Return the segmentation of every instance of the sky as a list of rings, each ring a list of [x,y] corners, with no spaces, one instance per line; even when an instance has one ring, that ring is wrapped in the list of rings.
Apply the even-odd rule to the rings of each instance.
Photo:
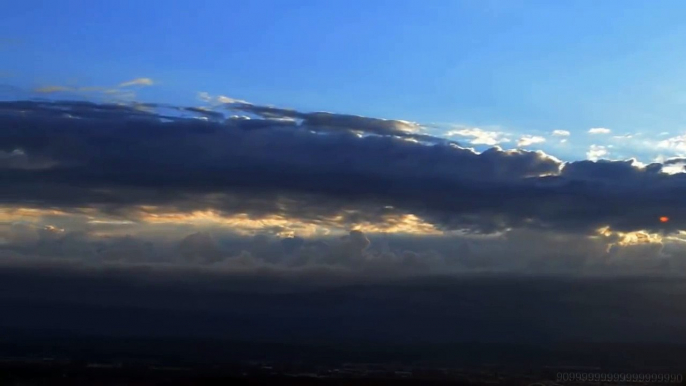
[[[4,270],[81,275],[91,278],[113,269],[129,273],[152,272],[177,283],[178,275],[237,277],[305,277],[307,283],[343,283],[466,275],[559,275],[578,278],[682,278],[686,270],[686,179],[685,88],[686,28],[681,21],[686,4],[676,1],[435,1],[270,1],[138,2],[28,1],[6,4],[0,17],[0,240],[0,265]],[[652,314],[656,319],[622,330],[626,335],[652,323],[674,327],[674,315]],[[676,283],[661,284],[643,299],[679,289]]]
[[[680,1],[566,2],[524,1],[450,1],[427,4],[415,1],[275,1],[239,2],[209,1],[201,3],[180,1],[167,8],[154,1],[105,3],[27,1],[10,3],[0,22],[1,47],[7,56],[2,65],[3,82],[27,92],[51,86],[72,87],[110,87],[135,78],[150,78],[155,86],[140,92],[140,100],[192,104],[201,92],[282,107],[408,120],[425,124],[441,124],[435,134],[444,134],[453,125],[510,133],[502,146],[513,148],[521,135],[541,136],[546,142],[534,145],[568,161],[587,157],[592,145],[603,146],[609,158],[638,157],[643,163],[680,154],[685,149],[665,140],[682,136],[685,100],[683,63],[686,54],[680,43],[686,35],[679,16],[686,6]],[[588,136],[589,128],[609,128],[611,136]],[[572,133],[566,143],[552,135],[555,129]]]

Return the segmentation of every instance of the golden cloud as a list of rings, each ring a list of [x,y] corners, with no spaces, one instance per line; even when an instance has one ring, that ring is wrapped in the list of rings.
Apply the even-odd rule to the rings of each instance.
[[[28,219],[36,220],[42,218],[50,216],[64,216],[69,215],[69,213],[55,209],[45,209],[5,207],[0,207],[0,222],[7,222],[18,221]]]
[[[630,246],[635,245],[658,244],[662,244],[664,239],[669,239],[658,233],[652,233],[642,230],[631,232],[620,232],[611,230],[610,227],[603,227],[597,230],[598,235],[606,239],[608,242],[607,250],[609,251],[612,246]]]
[[[434,235],[443,233],[432,225],[411,214],[385,216],[383,223],[360,222],[351,224],[344,222],[344,216],[340,215],[315,221],[305,221],[289,218],[279,215],[271,215],[259,217],[252,217],[246,214],[223,214],[217,211],[210,210],[187,212],[164,212],[155,207],[141,207],[136,217],[139,221],[152,224],[187,224],[199,226],[207,226],[228,227],[239,233],[249,234],[261,231],[270,230],[281,236],[304,236],[323,235],[331,233],[344,233],[350,230],[358,230],[368,233],[388,233]]]

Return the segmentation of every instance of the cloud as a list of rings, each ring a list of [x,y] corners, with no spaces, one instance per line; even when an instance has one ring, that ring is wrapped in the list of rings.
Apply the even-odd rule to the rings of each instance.
[[[244,101],[223,96],[219,96],[216,100],[226,108],[232,111],[250,114],[268,122],[281,122],[287,124],[298,122],[312,130],[319,131],[350,131],[362,133],[381,135],[390,135],[432,143],[451,142],[446,139],[420,133],[424,128],[418,123],[401,120],[382,119],[345,114],[339,114],[327,112],[317,112],[305,113],[294,110],[268,106],[255,105]]]
[[[150,78],[137,78],[132,80],[120,83],[118,87],[142,86],[150,86],[154,84],[153,80]]]
[[[185,260],[198,261],[204,263],[214,263],[222,260],[222,253],[219,246],[209,233],[203,232],[199,232],[187,236],[180,242],[179,247],[180,252]]]
[[[686,135],[681,135],[679,136],[671,137],[661,141],[657,143],[658,148],[667,149],[672,151],[676,153],[685,154],[686,152]]]
[[[661,171],[669,174],[682,173],[686,171],[686,159],[682,158],[672,158],[663,161],[663,165]]]
[[[520,147],[525,147],[529,146],[533,144],[541,143],[545,142],[545,138],[539,136],[535,136],[528,135],[521,137],[517,142],[517,146]]]
[[[35,92],[40,93],[47,93],[45,94],[60,92],[71,91],[75,91],[75,89],[70,87],[60,86],[44,86],[46,87],[41,87],[34,90]]]
[[[237,99],[232,98],[221,95],[216,98],[217,102],[225,104],[234,104],[239,103],[237,104],[251,105],[250,103],[243,100]]]
[[[439,269],[445,265],[442,256],[436,252],[414,251],[400,247],[370,248],[370,238],[361,230],[353,230],[343,236],[314,236],[310,238],[271,236],[267,234],[244,236],[214,229],[214,235],[207,231],[200,231],[183,236],[177,234],[173,239],[151,236],[145,237],[128,235],[120,236],[99,235],[94,229],[83,231],[70,231],[50,225],[41,225],[35,222],[26,222],[0,226],[0,236],[4,241],[0,248],[0,268],[8,256],[25,263],[45,261],[81,262],[87,264],[125,263],[130,264],[151,264],[155,266],[216,267],[227,271],[266,268],[288,271],[317,267],[363,273],[375,276],[402,276],[422,274]]]
[[[510,141],[503,132],[493,131],[486,131],[479,128],[462,128],[449,131],[444,134],[449,137],[458,136],[470,138],[470,143],[476,145],[485,145],[494,146],[502,143],[506,143]]]
[[[247,339],[315,338],[325,342],[370,339],[443,342],[480,338],[493,340],[628,339],[639,336],[654,340],[686,339],[685,308],[663,296],[682,293],[686,269],[686,223],[684,158],[670,158],[645,165],[634,160],[608,161],[606,146],[591,145],[588,160],[565,162],[543,152],[493,147],[481,152],[426,134],[421,123],[329,113],[312,113],[225,100],[200,95],[210,106],[192,107],[161,104],[23,101],[0,102],[0,293],[0,307],[13,310],[3,325],[43,329],[54,327],[54,319],[78,332],[167,336],[196,334]],[[484,144],[508,140],[501,132],[459,127],[453,135]],[[288,315],[281,329],[263,321]],[[502,310],[509,307],[528,317],[523,321]],[[540,142],[533,135],[520,138],[529,144]]]
[[[4,165],[5,168],[12,169],[47,169],[55,165],[48,159],[37,157],[28,157],[25,152],[19,149],[16,149],[10,152],[0,150],[0,164]]]
[[[67,95],[91,98],[99,98],[106,101],[133,101],[136,96],[136,92],[128,87],[135,85],[148,86],[153,85],[153,81],[149,78],[138,78],[133,80],[125,82],[113,87],[77,87],[53,85],[40,87],[33,90],[34,93],[43,94],[63,93]]]
[[[586,154],[588,159],[594,161],[596,161],[600,159],[608,154],[608,151],[606,146],[598,145],[592,144],[594,145],[591,145],[587,153]]]
[[[602,128],[598,127],[600,128],[593,128],[589,129],[588,133],[593,135],[600,134],[608,134],[612,131],[611,130],[606,128]]]
[[[330,114],[320,121],[305,113],[291,112],[285,115],[309,118],[290,123],[273,118],[285,116],[272,110],[268,117],[247,119],[232,117],[205,119],[202,111],[178,107],[175,114],[161,114],[157,105],[121,105],[78,102],[44,102],[18,101],[0,103],[0,149],[4,154],[23,154],[21,163],[8,157],[0,158],[0,173],[5,183],[0,188],[4,203],[8,207],[53,208],[71,211],[86,208],[118,220],[152,222],[152,217],[201,226],[205,218],[228,219],[236,226],[262,223],[280,235],[309,227],[342,230],[360,226],[362,231],[379,232],[390,231],[429,234],[454,231],[489,234],[510,229],[547,229],[593,236],[601,226],[624,232],[640,231],[671,232],[686,227],[686,215],[680,206],[680,192],[686,188],[683,175],[662,172],[663,164],[640,165],[634,161],[600,161],[606,149],[595,144],[588,153],[600,162],[583,161],[564,163],[540,151],[490,149],[479,153],[452,143],[409,141],[397,125]],[[664,225],[655,219],[669,211],[674,219]],[[333,122],[342,124],[336,129],[326,128]]]
[[[569,131],[563,130],[554,130],[552,133],[553,136],[557,136],[566,137],[570,136],[571,133]]]
[[[104,224],[95,224],[81,230],[71,230],[52,225],[45,225],[47,221],[26,221],[0,225],[0,267],[12,261],[26,265],[46,263],[102,265],[119,264],[160,269],[175,267],[186,269],[216,269],[225,272],[258,272],[265,269],[286,273],[317,269],[372,278],[466,274],[497,272],[505,274],[548,274],[582,276],[652,273],[666,275],[686,275],[686,241],[678,237],[664,238],[657,234],[642,232],[615,232],[606,228],[598,230],[595,236],[538,229],[512,229],[495,236],[457,235],[417,236],[372,234],[354,230],[345,235],[280,236],[258,233],[252,236],[234,233],[229,229],[197,229],[193,234],[167,227],[160,229],[161,233],[111,235],[103,234]],[[136,231],[131,225],[127,231]]]
[[[31,158],[40,156],[48,159],[56,165],[47,171],[59,179],[76,177],[89,184],[102,185],[100,189],[87,188],[91,193],[72,203],[78,205],[100,200],[112,193],[124,200],[123,205],[159,204],[176,205],[186,189],[202,195],[220,193],[224,196],[217,209],[234,211],[230,207],[238,204],[267,211],[279,203],[264,204],[275,191],[284,197],[313,194],[311,208],[293,206],[290,215],[316,218],[341,216],[344,223],[355,216],[360,218],[382,216],[406,209],[389,210],[366,210],[364,205],[394,206],[392,200],[388,203],[376,186],[383,180],[408,186],[398,192],[402,195],[416,196],[410,185],[422,180],[451,175],[496,176],[536,175],[557,170],[558,162],[539,153],[490,151],[480,154],[448,144],[429,146],[396,138],[397,131],[388,131],[394,135],[360,137],[350,132],[336,130],[323,136],[306,124],[296,127],[267,119],[255,120],[263,125],[263,129],[254,130],[250,120],[229,119],[220,124],[180,118],[166,123],[147,111],[117,106],[70,102],[58,104],[18,103],[3,106],[9,109],[33,110],[32,119],[8,114],[21,126],[42,123],[30,136],[19,128],[4,132],[8,152],[20,148]],[[147,189],[157,184],[167,185],[170,193],[168,201],[149,202],[145,198]],[[215,179],[212,165],[221,166],[223,177],[217,180],[216,190],[205,183]],[[368,198],[361,201],[362,207],[352,207],[347,215],[339,213],[360,195]],[[67,149],[54,140],[55,130],[62,131],[70,145]],[[73,189],[59,182],[44,194]],[[121,162],[136,166],[137,171],[120,174]],[[182,150],[190,145],[202,147],[202,154]],[[128,152],[117,155],[119,144],[128,143]],[[491,166],[500,159],[507,160],[498,169]],[[133,189],[130,194],[120,195],[119,189]],[[90,129],[94,124],[102,127],[97,133]],[[450,168],[436,169],[441,164],[453,164]],[[153,156],[150,146],[156,146],[158,154]],[[361,131],[370,126],[363,119]],[[241,199],[246,193],[253,197],[247,200]],[[111,143],[113,138],[119,138],[118,144]],[[21,183],[13,187],[19,193]],[[175,165],[171,174],[169,161]],[[412,201],[424,199],[407,196]],[[320,213],[307,214],[310,209]],[[72,196],[57,194],[64,199]],[[70,115],[64,116],[65,108]]]

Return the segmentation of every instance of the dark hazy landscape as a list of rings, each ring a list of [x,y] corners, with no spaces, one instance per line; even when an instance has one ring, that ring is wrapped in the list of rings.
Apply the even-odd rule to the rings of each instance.
[[[683,307],[664,308],[669,298],[683,296],[684,284],[680,279],[623,277],[613,278],[518,277],[493,275],[361,281],[349,282],[345,280],[313,281],[309,276],[259,275],[213,275],[206,273],[175,275],[168,272],[143,271],[138,273],[87,269],[45,269],[40,276],[19,267],[0,271],[0,306],[4,311],[0,331],[0,354],[5,357],[34,358],[48,357],[84,361],[115,362],[125,360],[155,361],[165,364],[216,364],[255,361],[333,365],[343,363],[427,363],[444,366],[476,366],[488,364],[510,367],[583,366],[602,368],[678,368],[686,363],[685,326],[681,323],[686,316]]]

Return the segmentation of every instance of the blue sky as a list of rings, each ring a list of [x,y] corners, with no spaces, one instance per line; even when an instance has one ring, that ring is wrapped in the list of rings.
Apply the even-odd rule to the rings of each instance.
[[[0,82],[26,92],[48,86],[87,87],[111,87],[135,78],[149,78],[155,83],[136,92],[139,100],[188,104],[197,103],[198,91],[255,102],[310,111],[327,111],[441,124],[440,132],[452,129],[451,125],[509,133],[510,142],[499,145],[510,148],[522,135],[541,136],[547,141],[531,144],[563,159],[585,159],[592,145],[603,146],[607,157],[622,158],[634,156],[647,163],[657,156],[677,156],[686,118],[686,47],[686,27],[682,22],[686,4],[679,1],[414,1],[282,1],[175,1],[173,6],[161,1],[57,2],[23,1],[6,5],[0,20],[0,48],[4,58],[0,63]],[[550,134],[557,129],[572,134],[566,144]],[[610,128],[611,135],[588,135],[589,128]],[[611,137],[633,133],[628,140]]]

